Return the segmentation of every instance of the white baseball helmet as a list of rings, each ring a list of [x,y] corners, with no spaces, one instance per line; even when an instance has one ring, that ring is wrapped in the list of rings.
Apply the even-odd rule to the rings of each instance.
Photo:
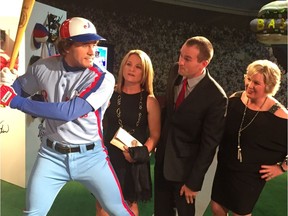
[[[85,42],[99,40],[105,40],[104,38],[97,34],[96,28],[95,27],[92,22],[86,19],[79,17],[73,17],[75,18],[68,19],[63,22],[60,27],[59,33],[61,39],[68,39],[77,42]]]

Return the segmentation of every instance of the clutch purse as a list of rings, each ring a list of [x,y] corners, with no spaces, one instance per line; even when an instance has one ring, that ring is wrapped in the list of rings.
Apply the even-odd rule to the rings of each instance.
[[[142,143],[140,142],[134,137],[130,134],[124,129],[120,127],[118,129],[110,142],[112,144],[117,147],[123,151],[124,151],[124,146],[131,147],[142,146]]]

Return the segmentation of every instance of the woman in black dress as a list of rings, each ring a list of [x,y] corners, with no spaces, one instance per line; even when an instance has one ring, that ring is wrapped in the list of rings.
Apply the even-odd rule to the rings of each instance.
[[[147,201],[152,198],[152,182],[150,174],[150,168],[149,153],[153,151],[156,145],[160,135],[160,107],[158,102],[153,93],[153,81],[154,73],[151,61],[148,55],[144,52],[140,50],[131,50],[126,54],[121,63],[116,87],[111,99],[110,104],[106,111],[104,118],[104,140],[107,147],[109,156],[118,178],[123,192],[124,198],[129,205],[135,216],[139,216],[138,201]],[[123,151],[111,144],[110,142],[119,127],[123,128],[144,145],[143,147],[127,148]],[[102,216],[107,215],[100,205],[96,202],[97,216]]]
[[[234,215],[251,215],[254,207],[266,182],[288,170],[285,160],[287,153],[287,119],[288,113],[286,108],[282,105],[273,97],[279,89],[281,77],[281,72],[277,65],[267,60],[257,60],[250,64],[245,75],[245,91],[235,93],[230,97],[228,106],[226,128],[222,141],[219,147],[218,158],[218,163],[214,179],[211,198],[211,205],[214,216],[226,216],[230,210]]]

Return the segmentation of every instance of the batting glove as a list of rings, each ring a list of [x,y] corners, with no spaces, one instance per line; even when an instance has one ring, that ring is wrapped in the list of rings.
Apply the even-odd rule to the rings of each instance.
[[[4,85],[11,86],[16,79],[17,77],[18,71],[15,69],[10,70],[8,67],[5,67],[1,70],[0,75],[0,86],[1,84]]]
[[[16,95],[16,94],[13,88],[9,86],[3,85],[1,85],[0,88],[0,105],[1,105],[5,107],[5,106],[9,106],[9,105],[11,101]]]

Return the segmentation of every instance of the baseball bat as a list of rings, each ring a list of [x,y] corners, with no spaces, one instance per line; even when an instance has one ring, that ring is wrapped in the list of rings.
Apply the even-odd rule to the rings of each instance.
[[[23,0],[20,18],[19,20],[18,27],[14,44],[12,51],[12,55],[11,53],[9,68],[10,70],[14,68],[16,60],[18,56],[19,50],[27,25],[30,18],[35,1],[36,0]]]

